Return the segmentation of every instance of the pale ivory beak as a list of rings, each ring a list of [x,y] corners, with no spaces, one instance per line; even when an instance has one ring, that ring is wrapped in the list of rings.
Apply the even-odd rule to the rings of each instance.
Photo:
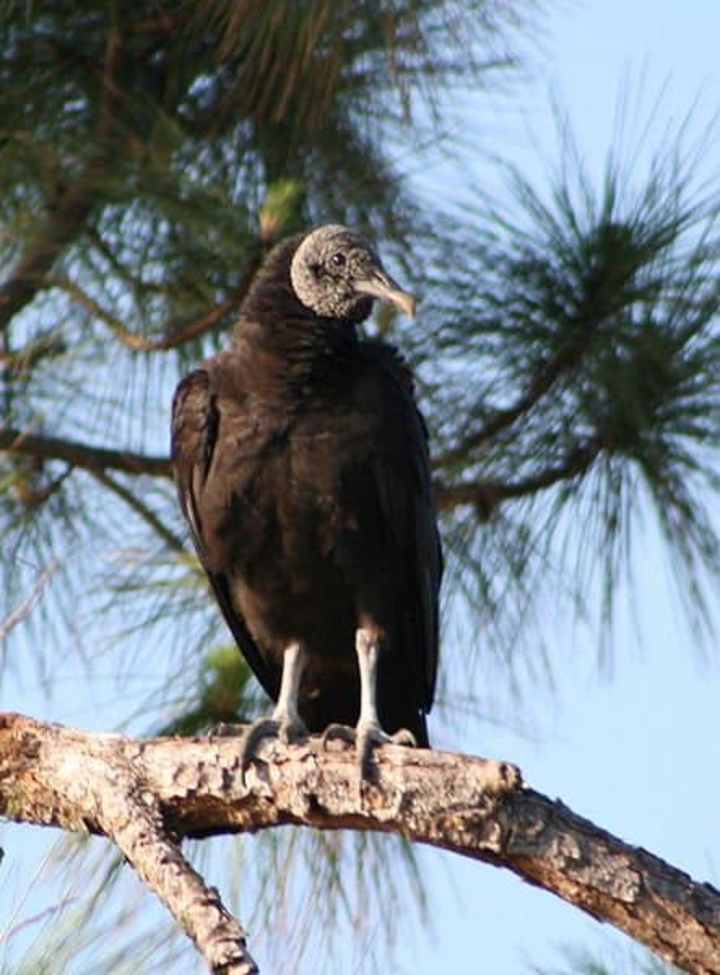
[[[410,318],[415,318],[416,302],[415,297],[402,289],[394,280],[381,269],[374,269],[371,276],[366,279],[355,282],[354,286],[356,291],[393,304]]]

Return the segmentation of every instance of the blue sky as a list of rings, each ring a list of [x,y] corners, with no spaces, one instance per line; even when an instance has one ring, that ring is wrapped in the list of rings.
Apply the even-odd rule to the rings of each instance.
[[[636,589],[627,596],[615,629],[612,674],[597,668],[597,631],[574,627],[548,606],[555,690],[541,686],[523,696],[520,721],[533,729],[532,738],[489,724],[461,742],[444,741],[445,746],[517,762],[532,787],[562,801],[623,839],[646,848],[701,880],[720,883],[720,853],[716,844],[720,781],[712,772],[720,762],[717,720],[720,697],[720,669],[714,646],[704,655],[686,624],[657,540],[649,531],[636,554]],[[618,98],[629,78],[631,99],[642,122],[657,99],[656,118],[646,148],[654,150],[666,124],[678,126],[695,104],[691,132],[698,138],[720,108],[720,62],[716,48],[720,30],[720,5],[714,0],[589,0],[552,5],[535,79],[527,87],[521,115],[498,116],[492,128],[502,142],[497,150],[521,162],[524,172],[541,181],[545,170],[537,149],[551,162],[557,144],[550,95],[565,109],[591,174],[600,174],[616,130]],[[446,895],[439,891],[446,875],[438,869],[436,938],[430,951],[422,948],[406,970],[422,975],[443,971],[482,971],[508,975],[528,970],[528,963],[562,967],[561,945],[574,944],[605,952],[632,950],[632,943],[545,892],[532,889],[508,873],[459,862],[450,866]],[[703,179],[720,176],[720,149],[717,139],[701,161]],[[638,138],[631,109],[626,115],[625,140],[634,147]]]
[[[714,651],[703,658],[683,620],[655,538],[649,532],[638,555],[637,587],[626,603],[638,607],[639,627],[626,609],[620,612],[615,633],[613,674],[598,669],[596,631],[577,627],[547,604],[547,640],[551,644],[556,687],[526,684],[520,715],[490,667],[476,667],[477,690],[496,720],[486,722],[467,735],[435,727],[438,746],[511,760],[521,766],[529,783],[629,841],[643,846],[702,880],[720,881],[716,844],[720,783],[712,771],[720,766],[717,726],[720,672]],[[490,126],[504,154],[516,158],[542,180],[543,169],[528,134],[551,156],[556,143],[549,92],[565,107],[592,172],[600,171],[613,137],[618,96],[628,76],[648,106],[666,84],[657,112],[660,133],[664,121],[679,123],[697,100],[695,127],[699,133],[720,105],[720,72],[717,49],[720,26],[719,0],[589,0],[585,3],[553,3],[539,52],[534,51],[535,75],[512,100],[513,112],[504,114],[500,106]],[[605,948],[610,932],[548,894],[529,887],[510,874],[434,851],[422,853],[433,888],[434,929],[429,940],[412,928],[398,950],[398,973],[482,972],[505,975],[527,971],[527,963],[558,963],[557,946],[570,942]],[[32,693],[32,672],[20,666],[0,688],[0,707],[95,728],[103,727],[108,714],[77,698],[72,704],[61,688],[49,704]],[[709,179],[720,171],[720,152],[716,145],[702,161]],[[19,893],[25,877],[12,863],[3,865],[6,881]],[[424,184],[447,179],[446,163],[425,173]],[[19,833],[0,830],[0,842],[16,853]],[[0,930],[9,920],[11,897],[0,908]],[[445,654],[461,651],[449,644]],[[519,725],[529,733],[512,732]]]

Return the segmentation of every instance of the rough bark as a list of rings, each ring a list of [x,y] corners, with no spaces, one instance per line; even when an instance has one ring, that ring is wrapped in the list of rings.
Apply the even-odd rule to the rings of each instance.
[[[117,735],[90,734],[12,714],[0,715],[0,814],[16,821],[89,831],[110,837],[196,943],[213,972],[234,975],[256,971],[240,925],[184,859],[178,844],[184,835],[197,837],[256,830],[289,823],[325,829],[363,829],[390,832],[505,868],[619,928],[689,973],[720,975],[720,893],[643,850],[627,844],[555,802],[525,786],[518,770],[511,764],[462,755],[389,746],[376,751],[376,779],[360,788],[354,751],[337,741],[324,748],[317,738],[296,746],[268,741],[244,778],[240,773],[238,739],[214,738],[136,740]]]

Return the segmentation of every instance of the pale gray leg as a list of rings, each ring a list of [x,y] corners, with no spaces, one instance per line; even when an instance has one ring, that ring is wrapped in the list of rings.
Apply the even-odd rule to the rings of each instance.
[[[379,638],[375,631],[361,627],[356,632],[356,648],[360,677],[361,690],[360,695],[360,713],[354,735],[351,729],[341,725],[332,725],[327,728],[323,737],[325,742],[332,737],[339,737],[350,741],[354,736],[361,777],[365,779],[369,778],[370,758],[374,746],[387,743],[404,744],[416,746],[416,741],[412,733],[406,729],[401,729],[393,735],[389,735],[382,729],[377,712],[377,682],[379,655],[381,651]]]
[[[271,717],[279,723],[281,734],[292,733],[294,729],[301,727],[305,733],[304,725],[300,717],[298,709],[298,698],[302,675],[306,664],[306,655],[300,643],[295,642],[289,645],[284,654],[283,667],[280,692],[276,706]]]
[[[376,635],[360,627],[356,633],[356,649],[360,674],[361,689],[360,712],[358,723],[358,730],[365,727],[372,728],[383,734],[377,713],[376,699],[377,695],[377,675],[380,646]]]
[[[307,730],[299,714],[298,705],[298,697],[301,681],[307,658],[301,643],[294,642],[287,647],[284,653],[280,693],[271,717],[259,719],[249,729],[243,742],[241,756],[241,766],[243,773],[248,766],[258,743],[265,737],[279,737],[285,744],[307,735]]]

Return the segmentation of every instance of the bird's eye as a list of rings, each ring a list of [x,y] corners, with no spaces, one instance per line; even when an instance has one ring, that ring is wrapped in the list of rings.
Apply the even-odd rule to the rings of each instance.
[[[345,255],[341,252],[337,252],[330,257],[330,261],[333,266],[338,268],[344,266],[346,263],[346,259]]]

